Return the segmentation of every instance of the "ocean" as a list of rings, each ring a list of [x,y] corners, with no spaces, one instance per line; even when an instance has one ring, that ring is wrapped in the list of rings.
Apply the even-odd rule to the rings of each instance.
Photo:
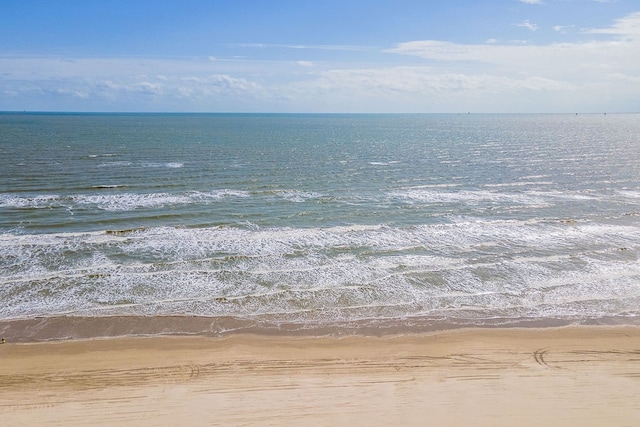
[[[0,118],[0,321],[40,318],[183,317],[212,319],[220,334],[233,327],[275,330],[343,330],[472,326],[568,324],[640,324],[640,114],[548,114],[544,115],[468,114],[48,114],[1,113]]]

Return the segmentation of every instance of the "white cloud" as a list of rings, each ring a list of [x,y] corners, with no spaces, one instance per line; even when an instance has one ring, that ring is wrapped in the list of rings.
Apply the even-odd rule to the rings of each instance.
[[[290,49],[301,50],[318,50],[341,51],[360,51],[373,50],[374,48],[365,46],[351,45],[315,45],[293,44],[273,44],[251,43],[240,43],[234,45],[238,47],[266,49],[269,48]]]
[[[593,40],[585,42],[567,43],[555,43],[542,45],[470,44],[461,44],[432,40],[414,41],[399,44],[389,51],[395,53],[416,56],[431,60],[451,62],[474,62],[490,64],[509,71],[534,72],[550,75],[569,75],[591,69],[609,69],[636,74],[640,72],[640,56],[636,54],[640,49],[640,12],[616,21],[610,28],[588,30],[587,33],[613,35],[609,40]]]
[[[543,1],[541,0],[519,0],[520,2],[528,4],[543,4]]]
[[[617,19],[612,27],[599,29],[591,29],[586,31],[587,33],[594,34],[616,35],[625,40],[636,40],[640,39],[640,12],[637,12],[620,19]]]
[[[375,112],[396,111],[422,111],[426,112],[461,111],[497,111],[524,112],[538,109],[555,111],[564,110],[574,111],[575,106],[564,105],[569,99],[566,94],[577,89],[569,83],[536,76],[508,76],[480,73],[451,72],[430,67],[399,66],[382,68],[338,69],[324,71],[311,81],[285,85],[279,89],[282,99],[282,105],[295,106],[302,99],[313,99],[319,106],[340,104],[341,111],[371,111]]]
[[[50,57],[0,57],[0,68],[7,71],[0,81],[0,94],[4,94],[8,102],[19,97],[33,98],[37,97],[50,99],[46,109],[56,109],[55,105],[64,100],[91,101],[91,105],[102,105],[101,109],[167,109],[166,105],[177,105],[176,109],[191,108],[205,109],[216,103],[224,108],[223,100],[238,99],[247,101],[260,92],[259,84],[244,77],[233,76],[233,65],[228,72],[219,72],[206,61],[109,58],[91,58],[66,60]],[[9,108],[0,102],[0,110]]]
[[[532,31],[536,31],[539,27],[535,24],[532,23],[528,20],[526,20],[522,22],[517,24],[514,24],[514,26],[528,29]]]
[[[350,88],[365,91],[371,96],[381,96],[403,92],[409,94],[417,92],[434,95],[439,93],[447,95],[456,92],[484,92],[488,93],[509,92],[519,89],[546,90],[556,90],[565,88],[564,83],[538,77],[513,78],[486,74],[470,74],[441,71],[428,67],[410,67],[405,66],[379,69],[365,69],[331,70],[322,73],[320,78],[315,84],[317,89],[331,90],[338,89],[345,90]]]
[[[436,69],[456,70],[464,76],[480,78],[480,69],[483,76],[492,76],[481,80],[496,94],[501,92],[500,85],[505,84],[508,88],[528,91],[555,90],[575,99],[592,97],[591,103],[614,97],[630,100],[634,97],[640,97],[640,86],[628,84],[640,74],[640,27],[640,13],[635,13],[618,20],[609,28],[587,30],[591,34],[610,35],[609,40],[593,40],[577,43],[554,43],[545,45],[465,44],[428,40],[402,43],[390,50],[395,53],[420,57],[430,61]],[[636,107],[640,107],[637,101],[628,101]],[[498,82],[492,87],[488,82]]]
[[[381,111],[585,111],[640,110],[640,12],[615,20],[610,27],[585,30],[582,35],[589,40],[571,43],[554,43],[541,45],[506,43],[491,39],[479,44],[466,44],[435,40],[419,40],[400,43],[384,52],[384,62],[354,63],[299,60],[277,61],[237,60],[202,58],[79,58],[0,56],[0,110],[14,109],[156,111]]]

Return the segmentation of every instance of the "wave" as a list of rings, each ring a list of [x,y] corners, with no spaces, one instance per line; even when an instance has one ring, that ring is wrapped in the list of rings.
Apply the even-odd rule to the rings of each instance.
[[[65,196],[52,194],[27,196],[18,196],[10,194],[0,194],[0,208],[27,209],[37,209],[61,207],[70,208],[94,208],[107,211],[130,211],[138,209],[153,208],[200,203],[206,203],[227,198],[240,198],[249,197],[250,193],[245,191],[225,189],[206,192],[200,192],[196,191],[180,193],[123,193],[117,192],[70,195]],[[126,185],[97,185],[90,188],[97,189],[113,189],[126,188]]]
[[[12,194],[8,194],[0,194],[0,208],[28,208],[32,209],[47,208],[54,206],[59,202],[61,198],[59,195],[49,194],[26,196],[17,196]]]
[[[640,191],[625,190],[617,192],[619,193],[617,194],[622,197],[636,201],[640,198]]]
[[[115,195],[104,195],[100,194],[90,195],[81,195],[72,197],[72,200],[79,205],[90,205],[102,210],[113,211],[127,211],[142,208],[150,208],[191,203],[193,199],[186,195],[176,195],[168,193],[137,194],[133,193],[124,193]]]
[[[319,193],[294,190],[279,190],[272,193],[278,196],[285,200],[296,203],[301,203],[309,200],[321,198],[323,196]]]
[[[387,166],[391,165],[398,164],[401,162],[399,161],[390,161],[386,162],[378,161],[371,161],[367,163],[372,166]]]
[[[180,168],[184,167],[184,163],[180,162],[168,162],[164,163],[154,162],[141,162],[138,166],[145,168]]]
[[[397,228],[381,224],[298,229],[282,227],[263,229],[250,224],[240,227],[179,228],[161,227],[86,233],[61,233],[36,236],[7,233],[0,235],[0,315],[5,318],[62,313],[93,315],[120,314],[187,314],[213,316],[229,315],[236,316],[276,315],[280,318],[315,321],[347,321],[373,317],[433,315],[445,313],[470,316],[517,316],[540,317],[577,315],[592,316],[638,313],[640,269],[637,259],[640,226],[550,221],[485,221],[460,218],[457,222]]]
[[[96,166],[99,168],[122,167],[131,166],[135,163],[128,161],[111,161],[109,162],[101,163]]]
[[[495,184],[486,184],[483,186],[490,188],[516,187],[537,186],[546,186],[555,184],[551,181],[520,181],[516,182],[512,182]]]
[[[90,188],[103,189],[125,188],[129,186],[122,184],[103,184],[101,185],[95,185],[90,187]]]
[[[436,191],[431,189],[421,188],[412,188],[388,193],[388,197],[410,203],[417,202],[439,204],[465,203],[469,204],[492,203],[503,203],[525,205],[545,206],[549,204],[549,200],[543,193],[539,192],[510,193],[485,190]]]
[[[183,162],[147,162],[117,161],[110,161],[98,164],[97,167],[101,168],[122,167],[129,167],[152,168],[167,168],[172,169],[185,167]]]
[[[142,194],[132,193],[85,195],[76,196],[72,198],[74,202],[83,205],[90,205],[102,210],[111,211],[129,211],[144,208],[155,208],[168,206],[185,205],[196,203],[205,203],[231,197],[243,198],[249,196],[249,192],[224,189],[210,192],[192,192],[173,194],[175,193],[156,193]]]
[[[63,206],[69,208],[77,207],[92,208],[108,211],[130,211],[138,209],[158,208],[162,207],[193,204],[204,204],[230,198],[249,198],[253,193],[243,190],[221,189],[207,192],[195,191],[177,193],[159,192],[155,193],[107,192],[72,195],[58,195],[54,194],[25,196],[20,196],[9,194],[0,194],[0,208],[50,208]],[[295,190],[277,190],[262,194],[272,195],[289,202],[299,203],[324,197],[319,193]],[[89,187],[89,189],[100,190],[110,190],[128,188],[126,184],[102,184]]]

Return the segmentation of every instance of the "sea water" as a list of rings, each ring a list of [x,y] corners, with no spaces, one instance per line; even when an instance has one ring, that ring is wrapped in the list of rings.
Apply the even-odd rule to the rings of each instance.
[[[115,114],[0,114],[0,320],[48,316],[180,315],[250,319],[271,325],[294,324],[312,327],[363,323],[428,321],[463,324],[517,323],[523,319],[637,323],[640,313],[640,115],[473,115]]]

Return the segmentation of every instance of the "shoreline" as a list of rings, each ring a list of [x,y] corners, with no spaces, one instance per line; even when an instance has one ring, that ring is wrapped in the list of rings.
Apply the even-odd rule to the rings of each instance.
[[[434,425],[582,425],[639,425],[640,413],[640,326],[568,326],[556,328],[474,328],[415,334],[381,336],[305,337],[241,334],[219,337],[126,337],[27,343],[0,344],[0,414],[7,425],[172,425],[187,422],[194,425],[345,425],[357,422],[367,425],[423,425],[427,421]]]
[[[335,337],[350,336],[381,337],[405,334],[422,334],[464,329],[558,328],[576,326],[640,326],[640,318],[634,317],[568,318],[508,318],[474,319],[419,317],[400,319],[376,319],[327,323],[297,322],[284,322],[265,316],[252,318],[226,317],[208,317],[181,315],[169,316],[47,316],[4,320],[0,320],[0,337],[14,343],[80,340],[97,338],[185,336],[224,337],[238,335],[309,337]]]

